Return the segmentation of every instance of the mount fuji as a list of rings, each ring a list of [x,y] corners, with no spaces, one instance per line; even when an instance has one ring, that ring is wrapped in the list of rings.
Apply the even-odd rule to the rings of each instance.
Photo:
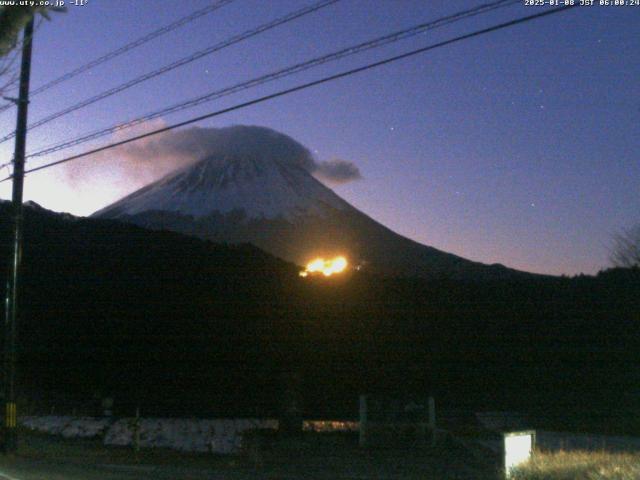
[[[202,159],[175,171],[95,213],[92,217],[116,219],[151,229],[165,229],[226,243],[251,243],[281,258],[301,264],[316,256],[346,255],[359,268],[384,275],[475,280],[484,280],[529,275],[500,265],[485,265],[417,243],[392,231],[352,206],[314,177],[320,166],[307,149],[291,137],[267,128],[251,126],[234,126],[212,131],[212,138],[208,139]]]

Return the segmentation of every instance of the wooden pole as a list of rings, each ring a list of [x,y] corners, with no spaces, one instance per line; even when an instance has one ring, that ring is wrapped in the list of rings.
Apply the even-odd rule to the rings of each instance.
[[[28,104],[34,19],[32,18],[27,24],[24,30],[19,95],[17,103],[17,120],[14,157],[12,200],[13,218],[13,250],[9,265],[9,272],[6,295],[4,335],[4,397],[5,408],[3,450],[7,453],[14,452],[17,448],[17,415],[15,382],[18,309],[18,293],[23,237],[23,193]]]

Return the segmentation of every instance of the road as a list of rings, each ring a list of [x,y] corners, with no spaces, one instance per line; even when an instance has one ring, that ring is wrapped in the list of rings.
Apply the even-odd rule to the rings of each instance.
[[[161,465],[156,466],[150,465],[128,465],[106,464],[87,465],[41,461],[16,457],[1,461],[0,472],[0,480],[124,480],[131,479],[150,480],[154,479],[161,480],[177,479],[194,480],[242,479],[261,478],[249,472],[222,472],[211,469]]]
[[[182,453],[168,450],[148,449],[135,453],[129,448],[106,447],[98,440],[73,440],[24,432],[17,455],[0,457],[0,480],[191,480],[242,480],[267,479],[290,480],[399,480],[496,480],[494,465],[481,465],[454,444],[442,444],[433,448],[421,447],[359,449],[356,438],[317,434],[308,435],[301,439],[289,440],[268,448],[256,457]]]

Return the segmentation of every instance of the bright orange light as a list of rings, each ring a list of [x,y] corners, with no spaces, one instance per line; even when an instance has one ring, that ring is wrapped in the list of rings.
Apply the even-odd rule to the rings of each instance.
[[[335,258],[326,260],[322,258],[317,258],[308,263],[305,270],[300,272],[300,277],[306,277],[310,274],[316,273],[320,274],[320,273],[327,277],[337,273],[343,272],[347,268],[348,263],[345,257],[340,256]]]

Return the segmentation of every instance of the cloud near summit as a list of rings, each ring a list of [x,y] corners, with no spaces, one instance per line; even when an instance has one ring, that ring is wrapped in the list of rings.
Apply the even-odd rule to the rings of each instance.
[[[223,162],[230,156],[250,156],[267,161],[272,159],[302,167],[323,182],[331,184],[343,184],[363,177],[354,163],[341,159],[333,159],[326,161],[318,161],[306,147],[287,135],[265,127],[236,125],[222,128],[209,128],[195,127],[163,133],[128,144],[98,155],[80,170],[74,169],[72,176],[78,179],[89,173],[85,169],[108,168],[116,171],[125,183],[133,184],[138,188],[159,178],[174,170],[194,163],[208,157],[219,157]],[[117,141],[161,128],[166,125],[161,121],[153,121],[116,134],[114,140]]]
[[[155,139],[151,137],[149,141],[126,148],[126,154],[133,162],[141,162],[158,156],[176,158],[176,168],[209,157],[216,156],[223,158],[231,155],[250,156],[287,162],[304,168],[322,181],[333,184],[342,184],[363,178],[355,163],[340,159],[320,161],[313,157],[309,150],[291,137],[266,127],[237,125],[223,128],[208,128],[194,127],[165,134]]]
[[[316,162],[316,169],[312,173],[318,178],[334,184],[342,184],[361,179],[362,177],[358,167],[352,162],[340,159],[334,159],[321,162]]]
[[[185,167],[205,158],[218,158],[222,161],[233,155],[252,156],[258,160],[276,159],[280,162],[290,163],[306,170],[329,186],[342,184],[362,178],[358,167],[351,162],[339,159],[320,161],[313,156],[307,148],[289,136],[265,127],[239,125],[222,128],[209,128],[195,127],[158,134],[90,156],[81,161],[64,164],[59,171],[64,181],[71,189],[72,194],[86,204],[87,211],[97,210],[163,177],[177,169]],[[165,127],[166,123],[160,119],[117,131],[110,139],[114,142],[120,141]]]

